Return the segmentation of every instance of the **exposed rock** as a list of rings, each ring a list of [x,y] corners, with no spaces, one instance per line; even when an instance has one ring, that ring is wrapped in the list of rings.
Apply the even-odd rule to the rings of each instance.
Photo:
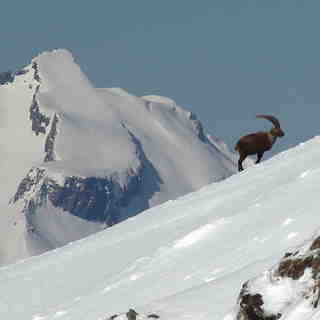
[[[311,250],[320,249],[320,236],[318,237],[313,241],[311,246],[310,249]]]
[[[204,135],[204,130],[201,122],[197,118],[195,114],[191,112],[189,118],[192,122],[193,127],[196,133],[196,134],[201,141],[207,143],[208,141],[208,140],[205,134]]]
[[[252,294],[248,292],[248,282],[244,284],[239,297],[239,302],[240,308],[239,312],[237,316],[237,320],[276,320],[280,318],[282,314],[272,315],[267,315],[264,310],[263,307],[264,302],[261,294]]]
[[[134,309],[129,309],[129,310],[126,314],[128,320],[136,320],[136,318],[138,314]]]
[[[0,73],[0,85],[3,85],[8,83],[12,83],[14,80],[14,75],[11,71],[8,71]]]
[[[32,131],[37,135],[39,135],[39,133],[45,134],[46,132],[46,128],[49,124],[51,119],[40,112],[40,109],[36,96],[39,90],[40,85],[38,85],[33,95],[32,102],[30,108],[29,114],[29,118],[32,122]]]
[[[304,274],[306,270],[310,268],[313,281],[314,285],[306,292],[302,293],[305,298],[311,298],[313,307],[316,308],[318,307],[320,298],[320,237],[317,237],[312,243],[308,251],[302,254],[295,253],[296,257],[290,258],[283,258],[278,267],[275,273],[281,277],[288,277],[297,280],[301,278]]]
[[[292,257],[287,255],[282,259],[276,272],[280,277],[288,277],[296,280],[302,277],[304,273],[307,268],[311,268],[312,272],[312,277],[315,281],[320,279],[320,252],[319,248],[320,242],[320,237],[317,237],[312,243],[309,250],[305,253],[300,255],[296,253],[296,255]]]
[[[55,114],[52,120],[51,127],[46,139],[45,146],[45,151],[46,155],[44,161],[45,162],[53,161],[56,160],[55,157],[54,148],[54,144],[57,133],[57,126],[59,119],[57,115],[58,114]]]
[[[141,314],[137,313],[134,309],[129,309],[129,311],[125,313],[115,314],[107,318],[106,320],[113,320],[119,318],[119,320],[122,319],[134,320],[151,318],[155,319],[159,319],[161,317],[158,315],[153,313],[151,314]]]
[[[303,246],[300,250],[286,253],[277,266],[269,271],[269,279],[265,285],[269,287],[276,286],[281,287],[282,281],[288,281],[299,282],[298,286],[292,284],[292,288],[295,288],[296,292],[294,294],[295,300],[299,297],[310,301],[310,306],[316,309],[319,305],[320,297],[320,237],[316,237],[309,246]],[[249,281],[244,284],[239,297],[239,311],[237,316],[237,320],[274,320],[280,318],[285,309],[279,313],[271,315],[266,313],[263,307],[264,303],[263,301],[264,297],[262,292],[256,292],[255,279]],[[296,302],[290,300],[290,296],[286,298],[289,299],[283,304],[282,308],[288,308],[291,304]],[[283,288],[287,287],[284,284]]]
[[[282,314],[272,315],[266,315],[264,310],[263,309],[263,300],[261,295],[260,294],[256,294],[252,295],[250,294],[246,294],[241,297],[240,306],[240,311],[237,317],[237,320],[276,320],[280,318]]]
[[[299,258],[295,258],[285,259],[281,262],[279,266],[278,271],[279,276],[284,277],[288,277],[297,280],[302,277],[304,273],[307,268],[312,268],[312,271],[314,275],[315,278],[319,272],[320,262],[320,258],[319,256],[313,257],[315,256],[305,256],[307,257]]]
[[[86,220],[103,222],[110,226],[117,222],[117,213],[120,208],[127,205],[131,197],[138,192],[140,183],[140,175],[128,175],[128,181],[125,186],[121,186],[115,176],[102,178],[92,177],[85,178],[72,176],[64,178],[64,182],[61,186],[44,168],[33,168],[21,182],[13,199],[13,202],[20,200],[24,201],[24,212],[27,217],[35,213],[35,211],[46,204],[49,199],[53,206],[61,209]]]
[[[15,72],[9,71],[1,72],[0,75],[0,85],[8,84],[14,82],[16,76],[18,76],[26,74],[29,71],[26,69],[22,69]]]
[[[18,200],[23,198],[28,199],[28,197],[31,193],[35,192],[35,190],[39,184],[39,183],[43,178],[45,174],[45,170],[43,169],[35,168],[37,169],[31,169],[27,176],[23,179],[19,185],[17,190],[13,198],[13,203],[17,202]]]
[[[32,67],[34,71],[34,78],[37,82],[41,83],[41,79],[39,75],[39,73],[38,64],[35,62],[33,62],[32,65]]]
[[[40,87],[41,81],[39,74],[38,64],[35,62],[32,63],[32,68],[34,71],[34,79],[39,83],[36,87],[35,91],[33,95],[29,113],[29,118],[32,122],[32,131],[34,131],[36,135],[39,135],[39,133],[45,134],[46,132],[46,128],[49,124],[50,122],[50,118],[42,113],[40,112],[40,108],[39,104],[37,100],[37,95]]]

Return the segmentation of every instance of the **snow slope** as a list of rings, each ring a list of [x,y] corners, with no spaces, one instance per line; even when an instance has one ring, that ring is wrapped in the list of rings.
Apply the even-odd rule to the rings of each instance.
[[[0,220],[0,264],[4,264],[60,246],[105,228],[153,206],[198,189],[203,186],[225,178],[236,172],[235,156],[220,148],[221,144],[207,139],[201,124],[192,113],[178,106],[171,99],[157,96],[136,97],[119,88],[107,89],[94,88],[68,51],[60,49],[55,51],[42,53],[6,84],[0,85],[0,166],[0,207],[2,214]]]
[[[311,140],[258,165],[218,183],[214,183],[195,192],[152,208],[113,227],[66,246],[0,269],[0,284],[3,294],[0,298],[0,315],[5,319],[47,319],[104,320],[116,313],[126,313],[130,307],[143,314],[156,313],[163,319],[234,320],[239,309],[237,299],[243,284],[278,263],[286,252],[319,235],[319,199],[317,187],[320,183],[320,137]],[[312,309],[311,305],[302,305],[304,297],[300,297],[301,304],[294,304],[286,320],[314,320],[319,318],[319,309]]]

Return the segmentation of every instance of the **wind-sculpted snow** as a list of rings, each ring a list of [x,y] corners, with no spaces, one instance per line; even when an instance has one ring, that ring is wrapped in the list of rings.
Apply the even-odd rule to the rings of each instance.
[[[320,184],[320,137],[311,140],[243,172],[172,201],[165,202],[108,229],[44,254],[0,269],[0,286],[5,294],[0,297],[0,314],[2,318],[16,320],[20,319],[105,320],[116,314],[123,319],[130,307],[142,315],[156,314],[163,320],[199,319],[204,320],[236,320],[241,303],[243,308],[252,315],[250,305],[259,313],[255,319],[273,319],[278,318],[288,320],[315,320],[319,318],[318,293],[317,289],[319,241],[319,198],[316,186]],[[241,288],[244,299],[237,302]],[[267,314],[258,312],[266,310]]]
[[[0,140],[1,164],[0,181],[1,186],[0,207],[2,212],[6,212],[3,218],[3,240],[0,245],[0,264],[16,261],[20,258],[60,246],[120,222],[153,206],[195,190],[209,183],[222,180],[235,172],[235,156],[220,149],[215,143],[208,140],[203,127],[195,115],[178,106],[171,99],[157,96],[136,97],[120,89],[100,89],[94,88],[68,51],[62,49],[43,53],[33,59],[30,65],[15,74],[0,87],[0,135],[8,138]]]

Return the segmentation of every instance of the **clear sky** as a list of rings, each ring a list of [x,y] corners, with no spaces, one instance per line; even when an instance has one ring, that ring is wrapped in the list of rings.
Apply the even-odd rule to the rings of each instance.
[[[287,135],[274,146],[273,154],[319,134],[320,128],[320,17],[320,0],[312,0],[127,0],[42,0],[12,0],[1,3],[1,27],[0,31],[1,49],[0,70],[17,69],[29,63],[32,57],[45,50],[64,48],[71,50],[77,61],[96,87],[121,87],[136,95],[155,94],[171,97],[180,105],[194,112],[203,123],[208,132],[220,137],[232,148],[238,137],[246,133],[271,127],[267,121],[254,118],[257,113],[273,114],[279,117]]]

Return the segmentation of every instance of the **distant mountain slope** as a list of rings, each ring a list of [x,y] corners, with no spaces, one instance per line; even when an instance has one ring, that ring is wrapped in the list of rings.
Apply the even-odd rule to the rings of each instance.
[[[0,179],[0,206],[1,210],[0,263],[12,262],[20,258],[52,249],[100,230],[123,220],[153,206],[195,190],[209,183],[222,180],[236,171],[234,157],[207,138],[201,124],[192,113],[178,106],[170,99],[156,96],[136,97],[120,89],[95,89],[73,59],[72,55],[67,50],[57,50],[52,52],[46,52],[33,59],[31,64],[15,74],[7,75],[0,88],[0,162],[1,166]]]

